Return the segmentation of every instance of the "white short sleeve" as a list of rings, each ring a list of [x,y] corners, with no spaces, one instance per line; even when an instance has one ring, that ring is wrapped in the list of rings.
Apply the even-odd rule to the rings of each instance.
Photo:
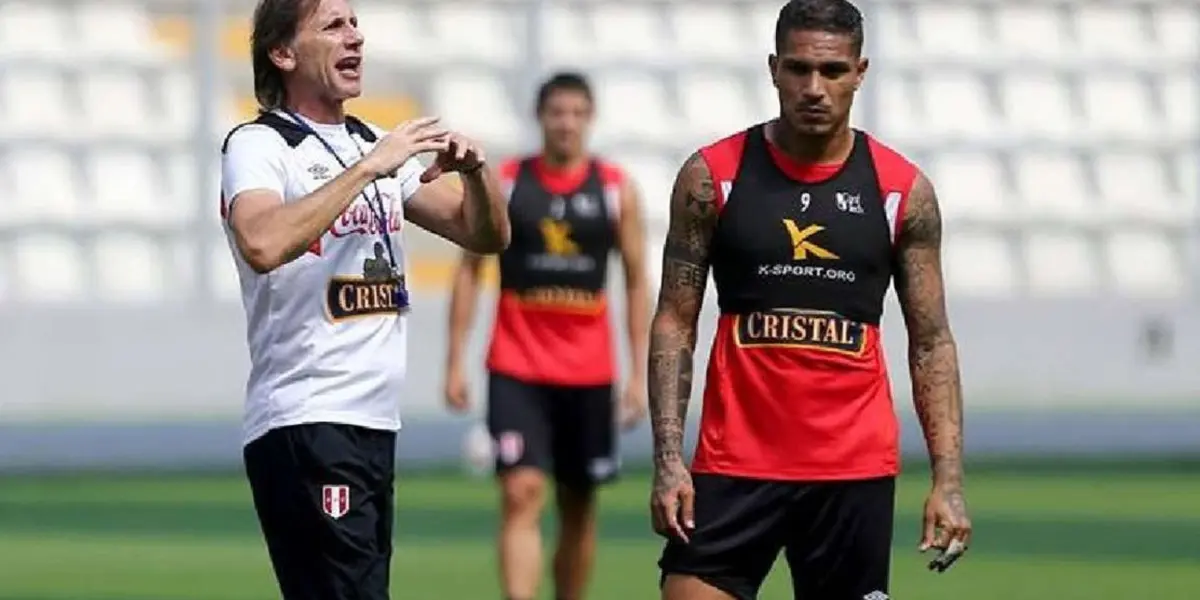
[[[426,168],[417,158],[413,157],[404,163],[397,172],[396,178],[400,186],[401,195],[404,202],[409,201],[421,186],[420,177]]]
[[[248,125],[240,128],[229,137],[222,159],[222,201],[227,212],[233,199],[240,193],[254,189],[264,189],[277,192],[281,197],[285,196],[286,171],[284,154],[287,150],[286,144],[277,132],[267,127],[259,125]]]

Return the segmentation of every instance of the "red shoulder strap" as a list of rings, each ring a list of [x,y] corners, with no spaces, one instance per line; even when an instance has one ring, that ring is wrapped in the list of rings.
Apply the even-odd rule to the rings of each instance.
[[[746,132],[742,131],[713,143],[700,149],[699,154],[704,161],[711,175],[716,195],[716,208],[719,213],[724,206],[731,190],[739,168],[745,145]]]

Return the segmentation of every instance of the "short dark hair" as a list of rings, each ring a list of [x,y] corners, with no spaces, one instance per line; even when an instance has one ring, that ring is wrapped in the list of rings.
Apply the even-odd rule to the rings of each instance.
[[[849,0],[790,0],[781,8],[776,22],[775,37],[776,52],[781,52],[786,42],[788,34],[793,31],[819,31],[850,36],[855,53],[861,54],[864,39],[862,14]]]
[[[590,103],[594,101],[592,88],[586,76],[577,72],[564,71],[553,74],[540,85],[538,90],[535,110],[538,115],[542,112],[550,96],[556,91],[573,91],[583,94]]]
[[[255,95],[261,111],[283,107],[286,101],[286,92],[283,79],[283,74],[271,60],[270,53],[274,49],[292,42],[302,21],[310,15],[319,5],[319,0],[259,0],[253,15],[253,25],[250,43]]]

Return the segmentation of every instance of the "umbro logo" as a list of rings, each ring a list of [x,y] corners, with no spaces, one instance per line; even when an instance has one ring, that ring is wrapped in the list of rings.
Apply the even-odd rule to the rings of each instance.
[[[863,596],[863,600],[890,600],[890,596],[882,591],[875,591]]]
[[[330,169],[325,164],[315,163],[306,169],[315,180],[325,180],[331,178]]]

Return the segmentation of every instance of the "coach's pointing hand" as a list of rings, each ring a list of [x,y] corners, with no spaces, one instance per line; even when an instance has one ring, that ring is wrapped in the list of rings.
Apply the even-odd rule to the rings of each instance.
[[[363,166],[380,178],[394,176],[399,167],[415,155],[426,152],[441,152],[449,146],[449,132],[439,125],[440,117],[424,117],[402,123],[395,129],[381,138],[371,151],[363,160]]]
[[[429,183],[445,173],[452,172],[467,172],[474,171],[485,162],[482,151],[475,142],[466,137],[456,133],[449,133],[447,146],[439,152],[433,163],[429,167],[421,176],[420,181],[424,183]]]
[[[929,564],[929,569],[940,573],[950,568],[966,551],[970,543],[972,527],[966,508],[962,487],[957,485],[935,483],[925,504],[923,534],[919,549],[922,553],[932,548],[938,550],[938,554]]]
[[[652,520],[654,529],[658,534],[665,536],[675,536],[686,543],[689,539],[689,532],[695,528],[694,517],[694,491],[692,478],[681,457],[675,457],[655,464],[654,481],[651,503]]]

